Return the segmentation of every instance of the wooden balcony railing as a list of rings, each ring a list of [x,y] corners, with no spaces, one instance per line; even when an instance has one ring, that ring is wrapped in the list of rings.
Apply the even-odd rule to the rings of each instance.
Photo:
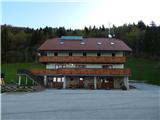
[[[126,61],[126,57],[115,57],[99,56],[40,56],[39,58],[39,62],[45,62],[60,63],[125,63]]]
[[[32,69],[30,70],[33,74],[38,75],[107,75],[105,76],[110,75],[115,75],[119,76],[123,75],[121,76],[125,75],[130,76],[131,74],[131,73],[130,69],[103,69],[93,68],[95,69],[87,68],[61,68],[59,69]]]

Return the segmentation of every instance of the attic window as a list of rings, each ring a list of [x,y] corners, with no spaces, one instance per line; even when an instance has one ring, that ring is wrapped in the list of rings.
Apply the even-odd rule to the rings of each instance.
[[[99,45],[103,44],[101,42],[97,42],[98,46]]]
[[[110,42],[111,46],[112,45],[116,44],[114,42]]]
[[[60,44],[64,44],[65,43],[61,41]]]
[[[83,45],[86,43],[84,42],[79,43],[82,45]]]

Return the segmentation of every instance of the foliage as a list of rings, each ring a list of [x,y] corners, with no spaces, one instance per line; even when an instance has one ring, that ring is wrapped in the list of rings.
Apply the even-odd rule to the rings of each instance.
[[[129,78],[132,80],[140,80],[145,81],[152,84],[160,85],[159,72],[160,74],[160,63],[159,61],[149,60],[141,58],[133,58],[133,57],[128,59],[126,64],[125,65],[126,68],[130,68],[132,72],[132,76]],[[8,83],[14,82],[18,82],[16,74],[17,73],[17,69],[24,69],[41,68],[45,68],[45,65],[33,63],[18,63],[16,64],[2,64],[2,72],[6,73],[5,74],[5,81]],[[24,80],[25,82],[25,77]]]
[[[138,80],[145,81],[152,84],[160,85],[160,81],[159,77],[160,69],[158,67],[160,64],[160,62],[158,61],[145,59],[143,58],[134,58],[132,57],[131,59],[130,57],[125,65],[125,67],[130,68],[132,72],[132,76],[129,78],[132,80]]]
[[[2,40],[1,44],[2,44],[1,52],[2,56],[2,63],[7,63],[28,62],[34,62],[36,58],[36,51],[37,49],[45,40],[56,37],[59,37],[63,35],[68,35],[88,37],[108,37],[109,32],[109,28],[107,28],[103,25],[98,28],[98,27],[94,26],[84,27],[84,29],[65,29],[64,27],[54,28],[46,26],[45,28],[33,29],[30,28],[16,27],[8,25],[2,25],[1,28]],[[110,33],[114,39],[115,38],[120,39],[126,42],[133,50],[132,54],[137,57],[138,56],[150,58],[154,58],[159,59],[160,53],[160,26],[156,26],[156,24],[152,21],[150,26],[146,26],[143,21],[139,21],[137,24],[133,23],[134,24],[125,24],[122,26],[117,27],[113,25],[110,29]]]
[[[2,64],[1,69],[2,72],[5,73],[5,82],[8,83],[17,82],[18,84],[18,79],[16,73],[17,75],[17,70],[20,69],[25,69],[40,68],[45,68],[45,65],[41,64],[31,63],[16,63],[12,64]]]

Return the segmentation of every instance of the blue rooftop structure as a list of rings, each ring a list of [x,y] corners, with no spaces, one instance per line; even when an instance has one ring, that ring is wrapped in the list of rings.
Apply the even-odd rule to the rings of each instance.
[[[61,36],[61,40],[83,40],[83,37],[81,36]]]

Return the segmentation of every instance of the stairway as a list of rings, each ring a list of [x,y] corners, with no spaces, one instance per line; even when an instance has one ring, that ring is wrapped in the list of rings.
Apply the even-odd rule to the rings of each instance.
[[[35,90],[36,89],[39,91],[45,88],[44,85],[43,80],[42,80],[37,76],[31,73],[29,70],[25,69],[19,69],[17,72],[17,74],[21,75],[25,75],[37,84],[37,86],[35,86]]]

